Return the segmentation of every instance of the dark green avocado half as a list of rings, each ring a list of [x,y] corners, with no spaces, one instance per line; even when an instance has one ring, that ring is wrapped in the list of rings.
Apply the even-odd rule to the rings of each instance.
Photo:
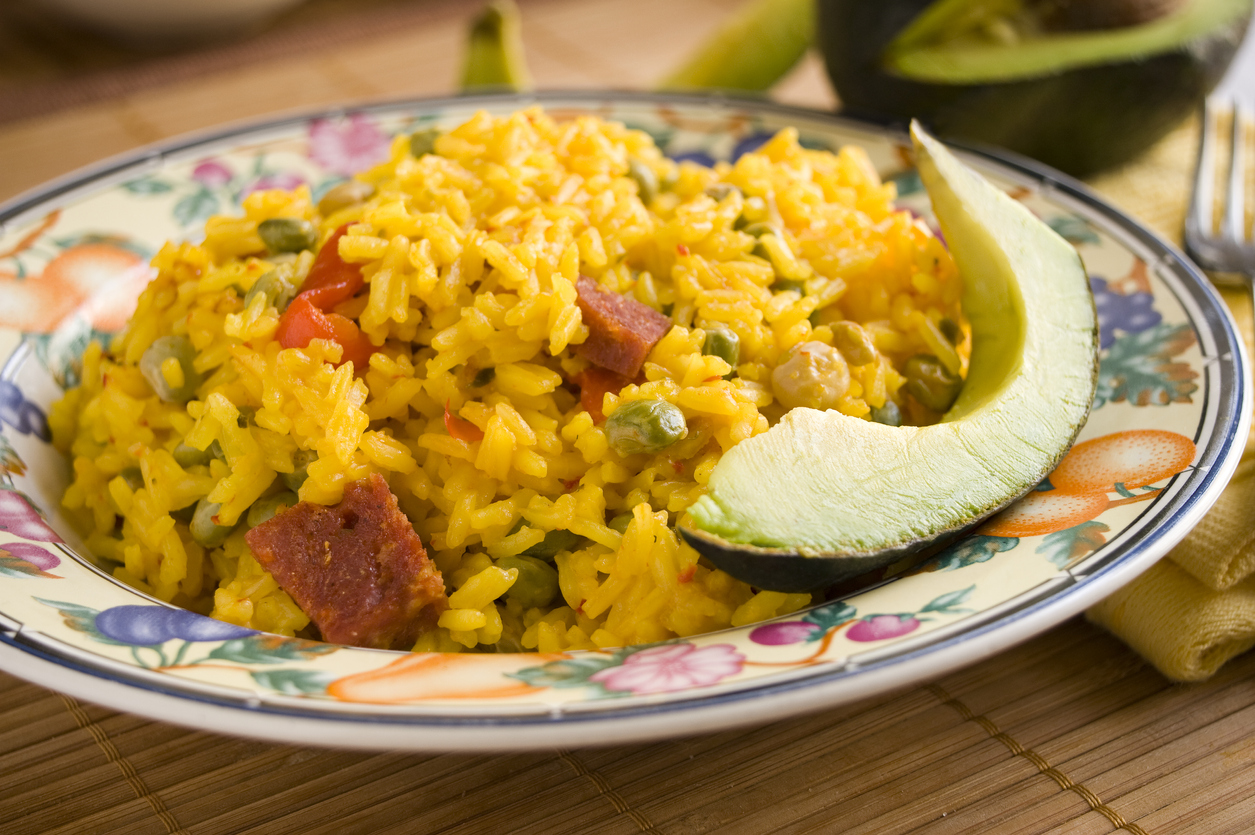
[[[972,353],[964,385],[952,408],[935,425],[894,427],[829,411],[795,407],[770,429],[731,448],[713,469],[705,494],[692,505],[680,529],[687,542],[725,571],[763,590],[808,591],[891,564],[908,554],[946,541],[1035,488],[1066,453],[1089,412],[1097,375],[1097,320],[1087,275],[1076,250],[1024,207],[966,167],[938,141],[913,124],[913,137],[920,174],[963,280],[962,306],[971,328]]]
[[[1057,29],[1034,11],[1059,5],[1042,0],[818,0],[816,40],[845,114],[904,123],[916,117],[941,137],[1003,147],[1081,177],[1132,159],[1181,122],[1219,81],[1241,42],[1252,10],[1252,0],[1180,0],[1169,14],[1149,21],[1107,29]],[[1082,4],[1100,0],[1072,0]]]

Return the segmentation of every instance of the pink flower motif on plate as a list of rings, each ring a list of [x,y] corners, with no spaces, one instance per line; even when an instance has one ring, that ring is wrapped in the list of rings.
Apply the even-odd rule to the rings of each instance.
[[[207,187],[214,188],[223,186],[230,182],[233,176],[230,170],[223,164],[216,160],[211,159],[200,163],[194,169],[192,173],[193,178]]]
[[[311,123],[309,131],[309,157],[329,172],[346,176],[350,176],[387,159],[390,140],[370,119],[360,113],[350,114],[346,120],[316,119]]]
[[[281,190],[290,191],[305,184],[305,180],[298,175],[284,172],[279,172],[265,175],[259,178],[248,187],[245,194],[267,190]]]
[[[622,665],[605,669],[593,674],[589,679],[612,691],[627,691],[639,695],[668,692],[712,685],[741,671],[745,657],[729,644],[717,644],[699,648],[687,642],[649,648],[632,654],[625,659]]]

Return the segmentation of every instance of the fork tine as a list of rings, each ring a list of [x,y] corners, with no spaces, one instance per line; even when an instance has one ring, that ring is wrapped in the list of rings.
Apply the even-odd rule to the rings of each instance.
[[[1198,236],[1211,236],[1213,232],[1213,211],[1215,178],[1216,124],[1218,116],[1215,102],[1210,99],[1205,101],[1198,159],[1190,207],[1187,217],[1187,233],[1189,237]]]
[[[1236,242],[1245,241],[1245,193],[1246,189],[1245,130],[1246,122],[1244,108],[1234,105],[1232,109],[1232,140],[1223,229],[1227,237]]]

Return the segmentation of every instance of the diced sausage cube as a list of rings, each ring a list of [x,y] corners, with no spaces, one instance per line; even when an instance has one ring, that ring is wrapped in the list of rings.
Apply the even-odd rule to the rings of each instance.
[[[245,538],[254,555],[317,626],[326,642],[382,649],[409,650],[420,635],[431,628],[448,604],[442,578],[381,475],[372,474],[369,478],[346,486],[342,502],[330,507],[302,501],[249,531]]]
[[[592,363],[631,379],[637,376],[650,350],[670,330],[672,323],[668,317],[640,302],[617,293],[603,289],[591,279],[582,275],[575,284],[583,321],[589,327],[589,335],[585,342],[575,346],[575,352]]]

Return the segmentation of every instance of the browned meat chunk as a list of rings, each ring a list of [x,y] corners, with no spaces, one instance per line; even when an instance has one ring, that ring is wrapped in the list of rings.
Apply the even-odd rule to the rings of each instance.
[[[424,547],[382,477],[375,473],[367,479],[347,485],[343,500],[332,508],[303,501],[247,532],[246,541],[257,559],[311,619],[326,641],[361,647],[409,650],[420,634],[434,627],[438,615],[448,607],[442,576],[428,558]]]
[[[635,378],[652,347],[670,330],[672,322],[669,318],[642,303],[611,291],[603,290],[591,278],[580,276],[576,286],[582,317],[590,332],[586,341],[574,347],[577,354],[594,364],[610,370],[629,378]]]

